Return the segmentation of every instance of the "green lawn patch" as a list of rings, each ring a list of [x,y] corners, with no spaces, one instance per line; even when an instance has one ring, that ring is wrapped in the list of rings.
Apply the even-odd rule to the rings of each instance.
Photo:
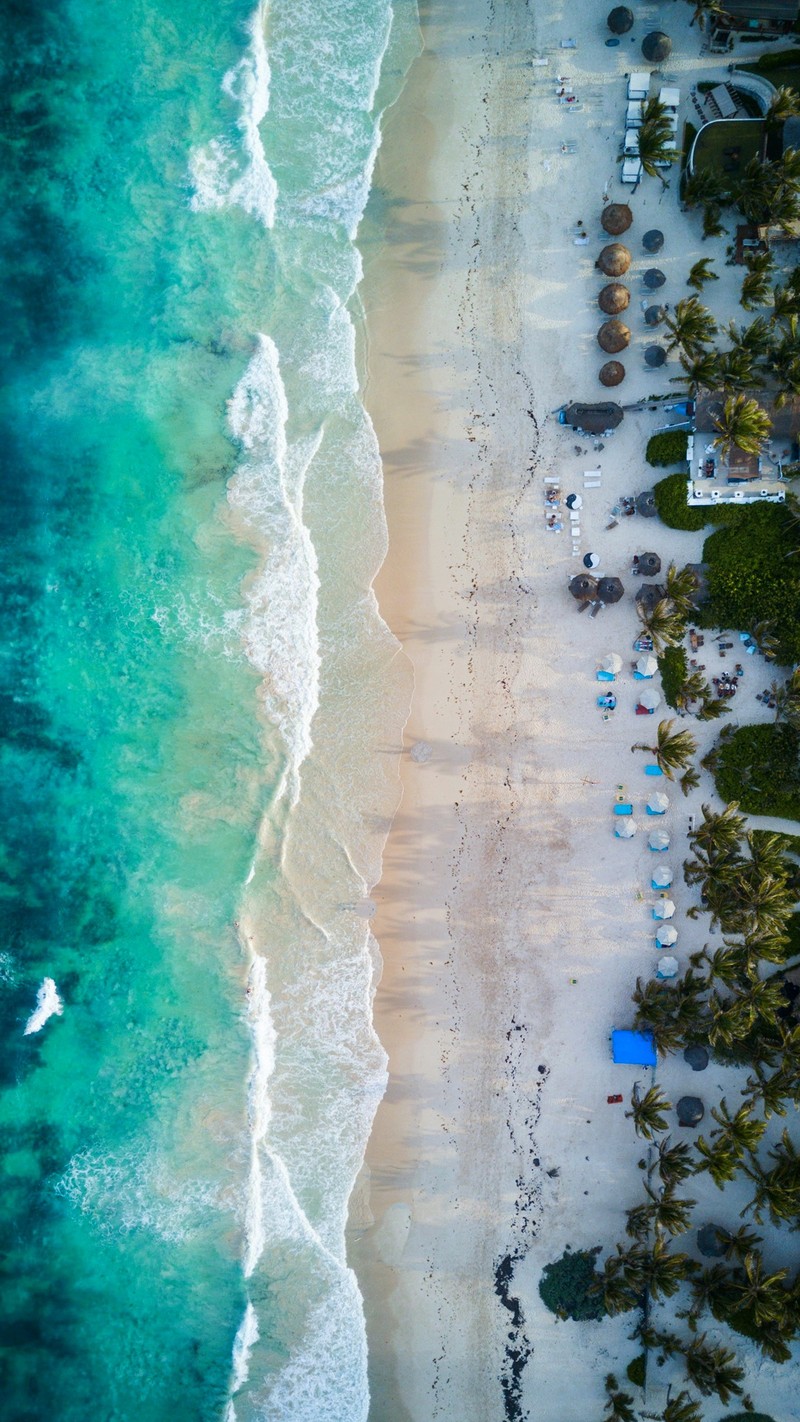
[[[599,1284],[601,1277],[595,1268],[595,1259],[601,1250],[598,1246],[591,1250],[571,1252],[568,1248],[561,1258],[546,1266],[539,1284],[540,1295],[546,1307],[561,1319],[570,1318],[577,1321],[600,1320],[606,1313],[602,1292],[591,1292],[592,1285]]]
[[[800,820],[800,734],[787,725],[759,724],[742,726],[720,744],[718,764],[715,776],[717,789],[724,801],[738,800],[744,813]]]
[[[702,530],[710,520],[710,511],[702,508],[690,507],[687,502],[687,476],[681,472],[666,476],[655,484],[654,492],[657,511],[663,523],[672,528],[694,531]]]
[[[693,169],[706,168],[713,172],[723,174],[733,182],[738,181],[748,163],[761,155],[765,131],[764,119],[746,119],[742,120],[724,120],[711,123],[701,129],[694,152]]]
[[[777,87],[784,85],[800,90],[800,48],[796,47],[791,49],[775,51],[762,55],[757,61],[738,65],[736,66],[743,71],[761,74]],[[731,81],[735,88],[735,75]]]

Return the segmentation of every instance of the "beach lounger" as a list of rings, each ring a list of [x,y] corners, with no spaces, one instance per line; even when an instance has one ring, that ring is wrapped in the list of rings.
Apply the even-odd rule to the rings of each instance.
[[[615,682],[615,674],[607,671],[600,670],[596,672],[596,680],[604,682]]]
[[[577,49],[578,43],[576,39],[572,38],[568,38],[560,41],[560,49]]]
[[[663,772],[659,766],[654,764],[649,764],[644,767],[644,773],[649,776],[659,777],[663,776]]]
[[[613,806],[613,814],[621,816],[630,816],[633,812],[633,806],[629,803],[618,803]]]

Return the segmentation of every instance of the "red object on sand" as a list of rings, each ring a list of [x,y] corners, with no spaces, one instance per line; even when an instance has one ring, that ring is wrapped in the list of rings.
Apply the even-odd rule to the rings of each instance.
[[[619,1094],[609,1095],[607,1099],[608,1104],[615,1104],[623,1102],[623,1096]]]

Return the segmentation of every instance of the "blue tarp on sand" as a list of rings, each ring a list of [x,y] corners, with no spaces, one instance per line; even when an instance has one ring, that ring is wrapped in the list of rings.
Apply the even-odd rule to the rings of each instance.
[[[643,1066],[656,1066],[657,1060],[653,1037],[650,1032],[639,1032],[631,1030],[613,1030],[612,1035],[612,1049],[613,1061],[618,1064],[631,1064]]]

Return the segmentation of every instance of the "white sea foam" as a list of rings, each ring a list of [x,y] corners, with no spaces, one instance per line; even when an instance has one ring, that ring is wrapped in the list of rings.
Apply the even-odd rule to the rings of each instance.
[[[294,799],[299,792],[297,773],[311,746],[311,726],[318,703],[320,658],[317,625],[318,572],[315,550],[302,518],[304,478],[316,444],[311,442],[289,449],[286,436],[288,411],[277,349],[269,336],[260,335],[256,351],[228,404],[229,428],[246,456],[228,486],[228,502],[243,518],[264,550],[263,564],[249,586],[243,635],[248,658],[264,678],[261,691],[267,716],[279,727],[290,758]]]
[[[179,1242],[192,1237],[207,1222],[210,1211],[226,1210],[227,1203],[219,1186],[209,1181],[174,1177],[165,1161],[146,1145],[103,1156],[92,1150],[79,1151],[70,1160],[64,1173],[55,1186],[55,1192],[90,1218],[101,1233],[112,1236],[120,1231],[147,1230],[170,1242]]]
[[[249,1376],[250,1355],[253,1347],[259,1340],[260,1336],[256,1312],[252,1304],[248,1301],[242,1321],[237,1331],[233,1344],[230,1393],[235,1394],[244,1384]],[[229,1401],[225,1416],[225,1422],[236,1422],[236,1414],[233,1401]]]
[[[259,128],[269,108],[270,69],[265,42],[265,27],[268,4],[263,0],[248,24],[249,44],[241,60],[223,77],[222,89],[238,107],[237,126],[240,137],[237,146],[225,139],[213,139],[205,147],[194,150],[190,157],[190,173],[194,192],[190,203],[195,210],[210,210],[237,205],[254,216],[268,228],[274,226],[277,184],[267,161]]]
[[[52,978],[45,977],[39,987],[37,992],[36,1007],[27,1020],[24,1030],[24,1036],[39,1032],[51,1017],[63,1014],[63,1004],[57,990],[55,982]]]

